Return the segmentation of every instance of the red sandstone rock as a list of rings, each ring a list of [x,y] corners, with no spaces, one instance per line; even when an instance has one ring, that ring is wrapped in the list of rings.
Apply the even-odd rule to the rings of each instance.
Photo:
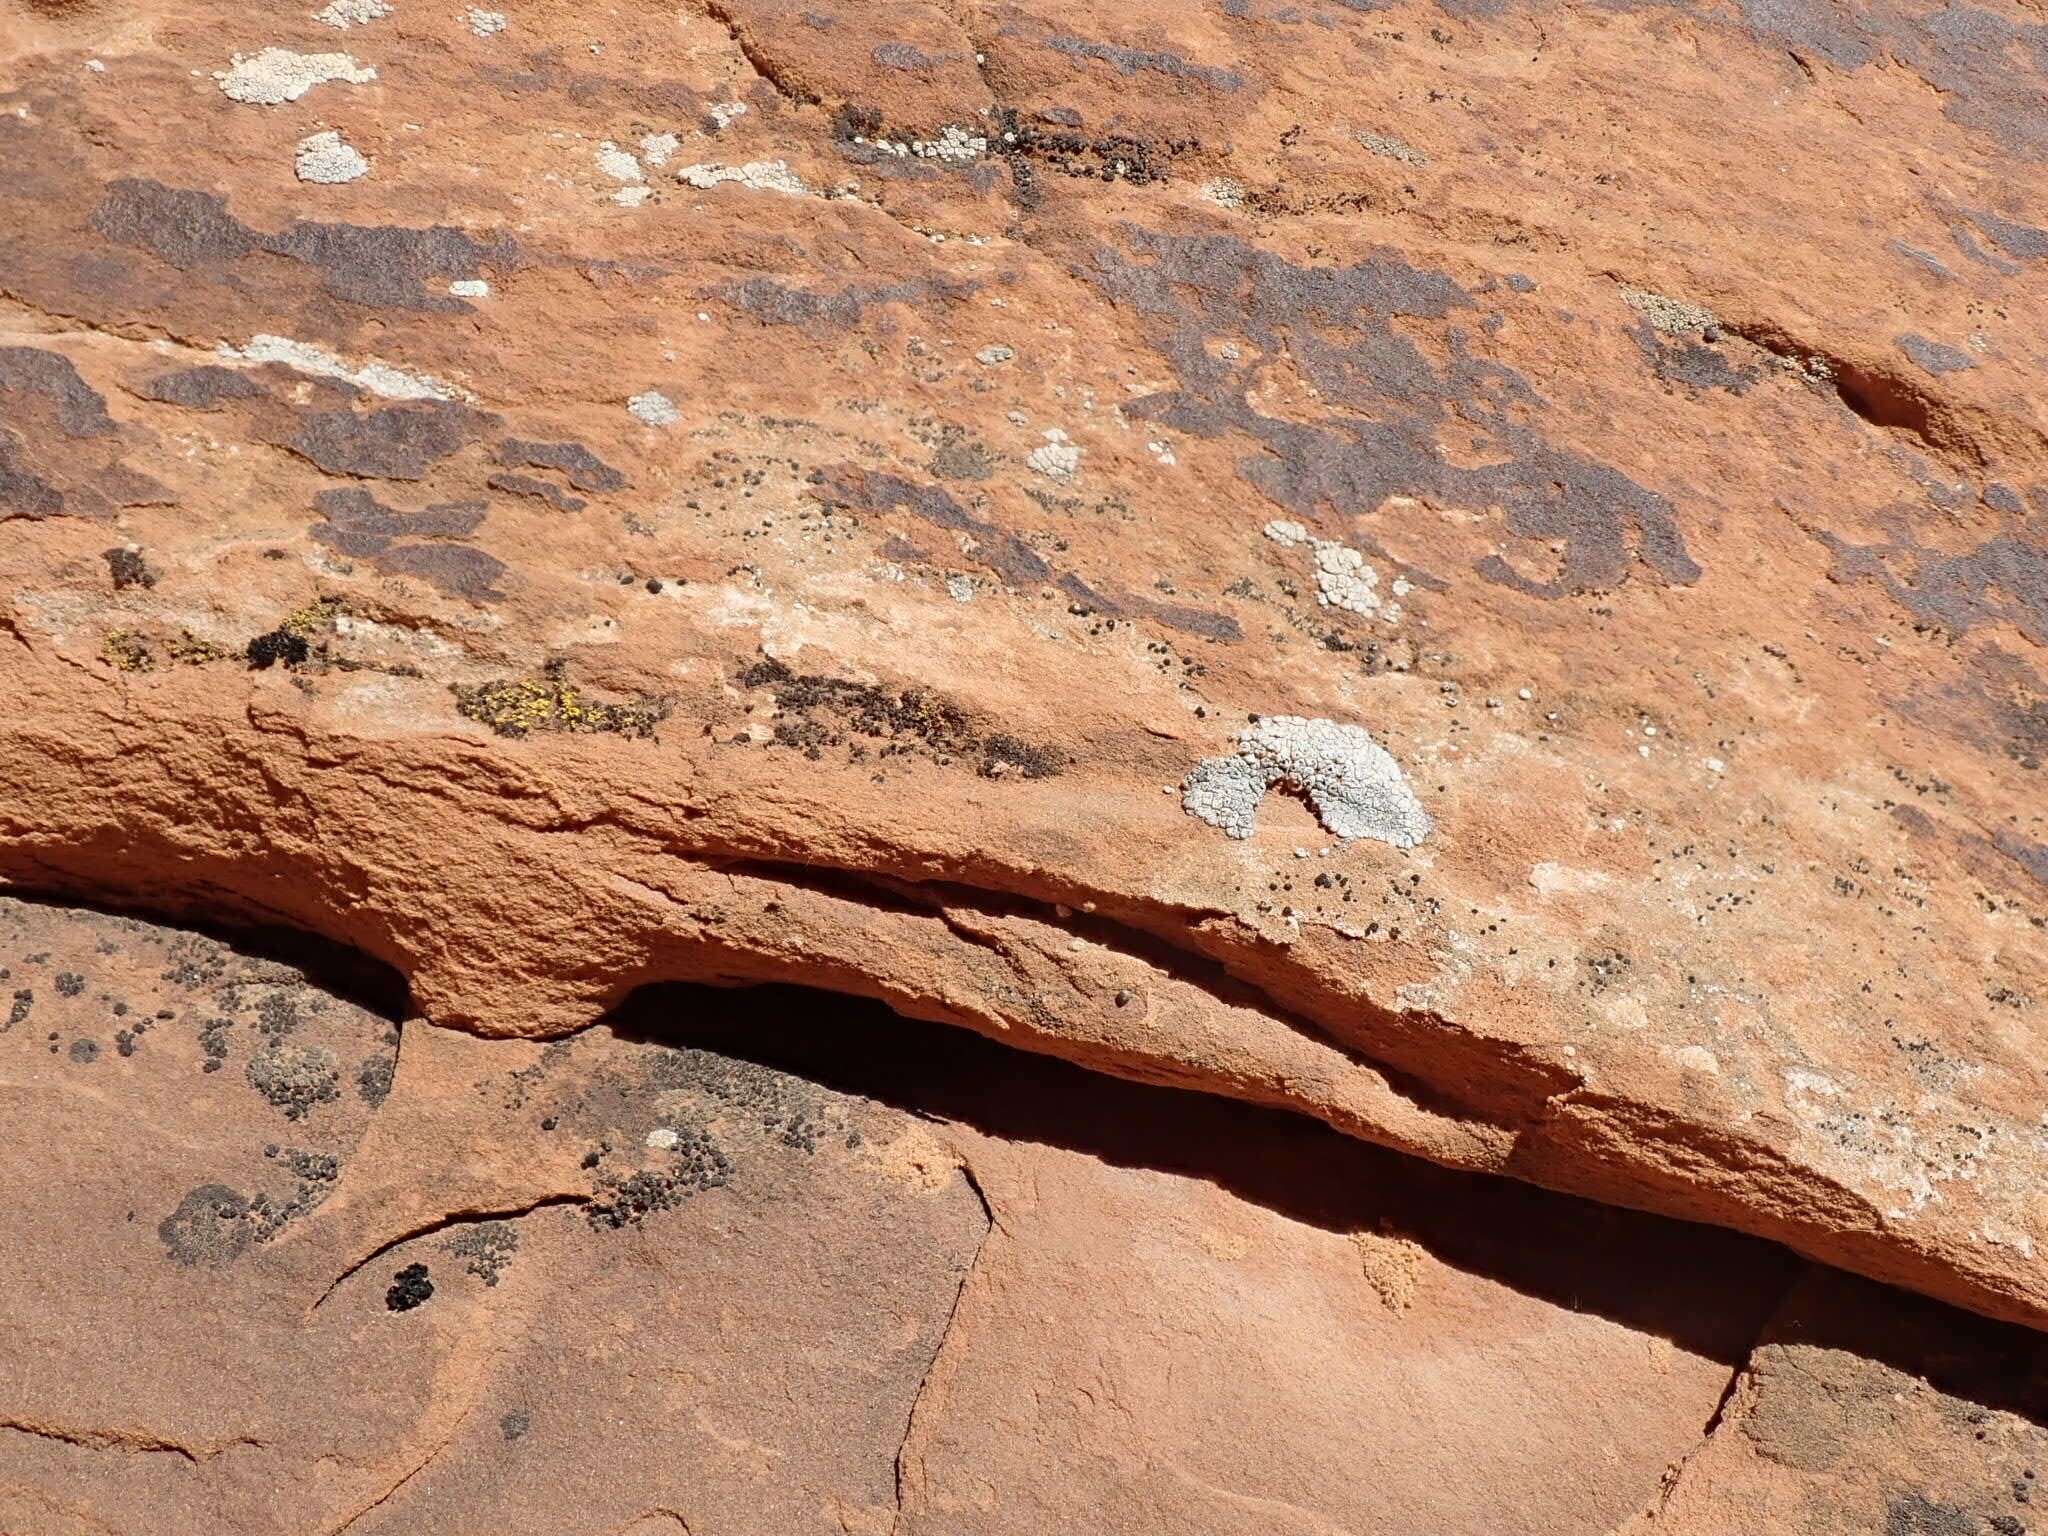
[[[2038,24],[2023,9],[1430,6],[798,6],[755,0],[599,15],[571,7],[248,10],[0,0],[0,877],[14,890],[317,932],[397,969],[457,1083],[461,1040],[571,1036],[651,981],[789,982],[862,997],[1103,1073],[1297,1113],[1403,1154],[1773,1239],[1812,1259],[2030,1328],[2047,1320],[2040,1017],[2048,986],[2048,571],[2038,218],[2048,107],[2021,57]],[[359,1239],[472,1202],[559,1196],[566,1172],[539,1142],[417,1176],[410,1159],[491,1135],[425,1072],[327,1203]],[[333,131],[368,162],[355,181],[302,181],[298,146]],[[101,1209],[138,1168],[69,1198]],[[1073,1235],[1117,1286],[1116,1252]]]

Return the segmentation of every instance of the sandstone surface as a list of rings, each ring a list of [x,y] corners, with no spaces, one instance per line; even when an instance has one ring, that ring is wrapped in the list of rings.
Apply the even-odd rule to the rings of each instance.
[[[2005,1466],[1958,1455],[1951,1485],[1901,1479],[1971,1412],[2039,1413],[1966,1370],[1826,1463],[1745,1430],[1821,1379],[1876,1399],[1933,1371],[1850,1330],[1815,1367],[1802,1328],[1864,1311],[2023,1354],[2048,1317],[2048,793],[2046,30],[2028,5],[1357,0],[629,6],[0,1],[0,883],[26,903],[7,1092],[24,1099],[15,1262],[74,1270],[0,1361],[18,1524],[366,1529],[420,1498],[542,1521],[554,1496],[619,1529],[988,1528],[1110,1511],[1128,1528],[1531,1529],[1717,1519],[1751,1495],[1797,1517],[1958,1532],[2026,1513],[1985,1502]],[[597,1249],[588,1142],[629,1144],[634,1095],[823,1094],[812,1059],[746,1088],[787,1021],[864,1020],[870,1061],[811,1148],[773,1141],[750,1180],[707,1109],[632,1166],[732,1176]],[[166,959],[65,996],[23,968],[109,923],[113,946],[205,946],[188,925],[265,925],[341,946],[375,985],[207,1036]],[[620,1447],[686,1420],[720,1449],[690,1510]],[[511,1224],[532,1281],[491,1285],[425,1255],[449,1225]],[[1537,1232],[1552,1221],[1610,1243],[1619,1284],[1582,1315]],[[566,1060],[555,1128],[492,1118],[503,1078]],[[1024,1120],[1033,1092],[1154,1127],[1142,1148]],[[771,1426],[754,1370],[782,1349],[819,1416]],[[561,1406],[554,1430],[491,1441],[508,1378]],[[949,1061],[1020,1084],[997,1107],[928,1105]],[[1458,1495],[1433,1455],[1519,1392]],[[1278,1174],[1188,1159],[1258,1124]],[[717,1050],[641,1018],[664,997],[722,1020]],[[411,1262],[434,1275],[431,1303],[377,1315]],[[592,1297],[567,1334],[499,1314]],[[1416,1213],[1438,1204],[1521,1240],[1467,1238]],[[346,1415],[309,1400],[337,1370],[364,1396]],[[1793,1258],[1817,1267],[1758,1340]],[[178,1016],[137,1037],[115,1000]],[[718,1302],[676,1311],[667,1274]],[[1508,1382],[1495,1336],[1535,1362]]]

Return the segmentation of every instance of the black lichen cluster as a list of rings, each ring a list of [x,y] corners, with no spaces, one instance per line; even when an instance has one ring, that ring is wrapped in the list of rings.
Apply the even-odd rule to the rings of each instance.
[[[618,1230],[645,1220],[648,1216],[675,1208],[698,1193],[725,1186],[730,1180],[734,1165],[708,1131],[684,1131],[669,1154],[672,1160],[667,1167],[644,1170],[625,1177],[599,1176],[596,1194],[586,1211],[591,1227],[601,1230]]]
[[[435,1288],[429,1276],[428,1266],[423,1263],[413,1263],[396,1272],[393,1281],[386,1293],[385,1303],[388,1310],[395,1313],[410,1311],[424,1304],[432,1297]]]
[[[519,1241],[517,1227],[509,1221],[486,1221],[453,1235],[445,1244],[446,1251],[462,1260],[466,1272],[482,1280],[486,1286],[496,1286],[503,1271],[517,1250]]]
[[[798,675],[778,659],[764,658],[743,670],[739,680],[748,688],[773,688],[776,700],[774,741],[818,761],[828,747],[854,746],[856,761],[866,755],[866,746],[850,737],[882,742],[878,757],[915,753],[949,763],[960,759],[974,764],[983,777],[1045,778],[1058,774],[1065,765],[1059,754],[1004,732],[983,732],[965,711],[933,691],[917,687],[895,690],[812,674]]]
[[[119,591],[136,586],[151,588],[156,584],[157,576],[137,550],[122,546],[103,551],[114,587]]]
[[[1028,196],[1034,187],[1036,170],[1042,167],[1066,176],[1111,182],[1120,180],[1140,185],[1166,179],[1173,158],[1200,150],[1200,140],[1191,137],[1152,142],[1126,134],[1089,135],[1073,126],[1044,124],[1026,119],[1007,107],[998,113],[996,132],[989,137],[990,149],[1010,161],[1013,179],[1021,195]]]
[[[279,664],[294,669],[304,664],[310,657],[310,646],[304,636],[282,626],[272,631],[258,636],[248,642],[246,654],[250,669],[265,670]]]
[[[339,1099],[339,1070],[333,1054],[322,1047],[274,1044],[250,1059],[245,1073],[250,1086],[285,1114],[287,1120],[300,1121],[318,1105]]]

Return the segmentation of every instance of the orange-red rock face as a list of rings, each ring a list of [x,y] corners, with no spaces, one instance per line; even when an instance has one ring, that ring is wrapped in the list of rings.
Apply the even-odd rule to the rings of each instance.
[[[2043,24],[2025,7],[1430,4],[697,5],[617,11],[339,0],[316,11],[0,0],[0,875],[11,887],[186,917],[276,922],[352,946],[402,974],[425,1039],[575,1039],[646,982],[783,982],[858,996],[1105,1074],[1294,1113],[1400,1154],[1765,1237],[1817,1261],[2030,1329],[2048,1320],[2041,1018],[2048,987],[2048,445],[2039,398],[2048,110],[2033,64]],[[1144,1191],[1087,1191],[1069,1243]],[[398,1158],[372,1204],[432,1199]],[[1237,1350],[1262,1355],[1307,1324],[1280,1313]]]

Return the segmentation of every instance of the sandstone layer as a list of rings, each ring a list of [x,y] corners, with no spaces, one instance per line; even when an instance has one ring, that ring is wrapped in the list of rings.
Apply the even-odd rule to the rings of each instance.
[[[1393,1154],[1763,1238],[1827,1266],[2028,1329],[2048,1324],[2042,1010],[2048,991],[2048,425],[2040,405],[2048,106],[2034,64],[2048,34],[2025,5],[1265,1],[842,5],[749,0],[598,11],[542,0],[501,11],[356,0],[299,9],[0,0],[0,876],[9,889],[185,922],[268,923],[343,945],[401,978],[387,1020],[496,1064],[590,1030],[652,984],[796,984],[1126,1080],[1299,1117]],[[417,1125],[357,1187],[364,1220],[565,1200],[542,1144],[524,1138],[458,1203]],[[923,1263],[817,1305],[928,1319],[975,1214],[955,1193],[888,1213]],[[935,1435],[904,1464],[959,1530],[980,1453]],[[1120,1262],[1071,1227],[1038,1240],[1028,1264],[1055,1286],[1069,1248],[1117,1288]],[[904,1323],[891,1376],[847,1397],[850,1416],[899,1401],[926,1337]],[[1246,1251],[1312,1289],[1324,1259],[1245,1232]],[[1150,1197],[1122,1187],[1072,1201],[1108,1229]],[[332,1155],[370,1123],[322,1100]],[[98,1211],[150,1158],[67,1197]],[[809,1456],[883,1442],[851,1421]],[[852,1171],[820,1199],[880,1201]]]

